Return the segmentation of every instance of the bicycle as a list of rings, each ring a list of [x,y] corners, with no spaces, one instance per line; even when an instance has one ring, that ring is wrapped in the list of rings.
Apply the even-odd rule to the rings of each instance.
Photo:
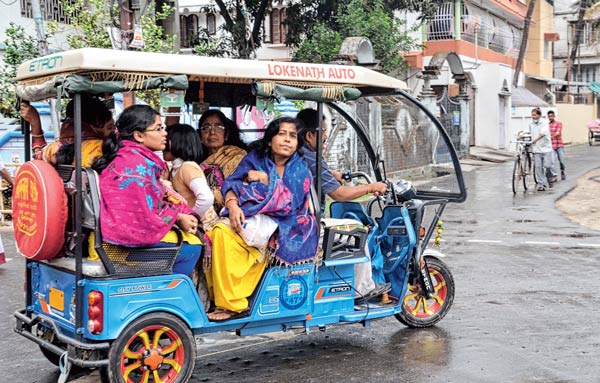
[[[527,132],[519,132],[518,137],[516,141],[517,149],[513,170],[512,179],[512,186],[513,194],[517,194],[519,188],[519,184],[522,183],[525,192],[528,190],[530,183],[530,176],[532,176],[535,182],[534,163],[533,154],[531,151],[531,135]]]

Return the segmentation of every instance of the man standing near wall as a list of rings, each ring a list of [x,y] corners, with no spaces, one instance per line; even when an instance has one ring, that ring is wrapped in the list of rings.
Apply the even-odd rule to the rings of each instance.
[[[535,165],[535,173],[537,181],[537,191],[545,191],[549,186],[549,181],[546,174],[546,170],[551,169],[553,179],[556,176],[552,170],[552,156],[553,152],[548,124],[546,120],[541,118],[541,112],[540,108],[534,108],[531,113],[532,121],[529,126],[532,139],[532,152],[534,153]]]
[[[552,147],[555,154],[552,158],[552,165],[553,173],[557,175],[556,168],[556,158],[560,164],[561,175],[561,179],[564,180],[566,179],[565,171],[564,158],[564,145],[562,139],[562,130],[563,126],[560,121],[556,120],[554,111],[548,111],[547,115],[549,120],[549,129],[551,137]]]

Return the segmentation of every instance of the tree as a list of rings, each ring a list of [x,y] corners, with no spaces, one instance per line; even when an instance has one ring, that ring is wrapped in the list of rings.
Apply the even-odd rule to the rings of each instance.
[[[347,0],[329,0],[325,1],[317,0],[294,0],[288,5],[287,12],[287,19],[286,24],[288,31],[285,42],[292,46],[298,46],[307,36],[309,38],[315,24],[324,24],[335,30],[339,24],[336,19],[339,14],[343,14],[346,9]],[[379,3],[386,13],[393,17],[394,12],[413,12],[419,13],[422,20],[434,14],[438,7],[448,0],[382,0],[378,1],[368,0],[363,0],[362,3],[365,8],[372,8],[375,3]]]
[[[6,117],[18,117],[16,106],[16,88],[15,79],[18,66],[25,61],[39,56],[38,42],[36,38],[26,33],[22,26],[10,23],[6,31],[6,38],[3,42],[5,45],[4,58],[5,68],[0,73],[0,113]]]
[[[322,22],[315,24],[305,40],[301,42],[294,55],[294,60],[298,61],[321,62],[330,62],[338,53],[343,39],[352,36],[364,36],[371,40],[376,58],[380,61],[382,71],[389,74],[393,74],[403,68],[403,59],[400,52],[408,50],[414,45],[414,41],[400,31],[403,22],[387,10],[383,0],[373,0],[366,2],[362,0],[351,0],[347,5],[340,4],[333,23]]]
[[[514,74],[512,86],[516,88],[518,84],[519,77],[527,46],[530,27],[532,17],[536,2],[536,0],[530,0],[530,1],[524,22],[524,26],[523,31],[521,43]]]
[[[107,2],[100,0],[62,0],[63,9],[71,22],[70,26],[63,27],[63,32],[68,32],[67,41],[71,50],[85,47],[106,48],[111,49],[112,45],[108,29],[110,27],[121,27],[118,21],[119,5],[114,1]],[[136,22],[143,26],[144,47],[140,50],[150,52],[172,52],[176,36],[166,35],[160,23],[170,17],[174,12],[174,8],[163,2],[161,9],[155,9],[155,2],[148,2],[147,6]],[[60,28],[58,23],[53,22],[49,26],[51,31],[57,32]],[[117,42],[121,36],[115,36]]]
[[[231,47],[230,52],[235,52],[234,56],[241,58],[252,58],[255,54],[257,48],[261,45],[262,41],[261,30],[268,8],[271,4],[271,0],[235,0],[231,1],[215,0],[219,10],[220,14],[224,19],[225,23],[222,29],[228,33],[226,44]]]
[[[266,16],[271,8],[272,0],[215,0],[219,12],[226,22],[221,28],[225,36],[201,36],[194,50],[199,54],[206,54],[225,55],[242,58],[251,58],[255,56],[257,50],[263,43],[262,27]],[[289,0],[285,1],[281,0],[286,9],[286,44],[297,48],[303,40],[323,28],[312,30],[316,24],[322,24],[335,31],[336,18],[340,10],[344,11],[347,1],[341,0]],[[438,5],[447,0],[379,0],[386,12],[391,15],[394,11],[401,10],[420,12],[424,16],[432,14]],[[214,7],[209,6],[202,8],[202,12],[215,12]],[[363,1],[367,6],[374,1]]]

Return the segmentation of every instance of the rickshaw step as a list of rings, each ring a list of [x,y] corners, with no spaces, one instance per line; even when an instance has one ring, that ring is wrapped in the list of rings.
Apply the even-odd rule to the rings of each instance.
[[[358,311],[340,316],[340,321],[345,322],[355,322],[365,320],[375,319],[390,316],[394,314],[396,307],[387,307],[383,308],[370,309],[368,312],[368,315],[365,315],[366,311]]]

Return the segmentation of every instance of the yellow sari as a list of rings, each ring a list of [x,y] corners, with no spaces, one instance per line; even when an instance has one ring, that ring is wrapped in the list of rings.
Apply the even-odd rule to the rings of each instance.
[[[261,278],[267,263],[266,258],[256,248],[248,246],[240,236],[224,223],[218,223],[208,234],[212,241],[212,269],[206,273],[209,294],[217,307],[223,309],[234,312],[240,312],[248,309],[248,298],[254,291]]]

